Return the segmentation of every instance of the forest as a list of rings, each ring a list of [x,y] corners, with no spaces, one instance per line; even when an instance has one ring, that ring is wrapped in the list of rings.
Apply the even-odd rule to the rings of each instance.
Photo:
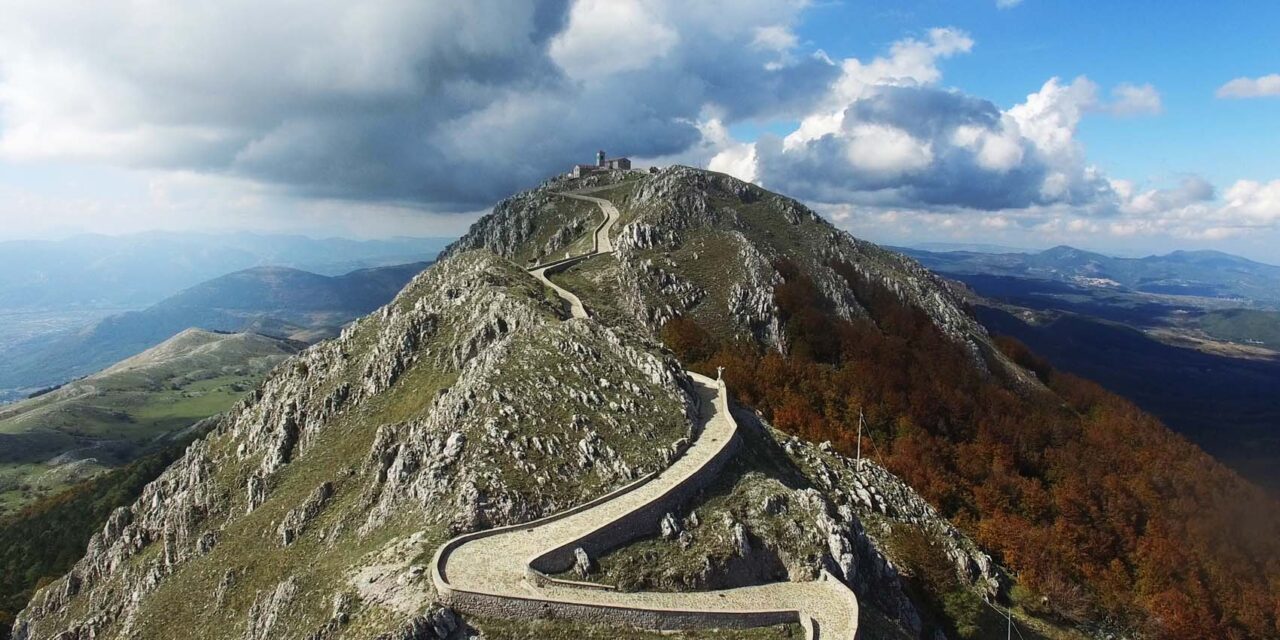
[[[58,494],[41,499],[10,515],[0,518],[0,640],[7,640],[15,617],[35,591],[64,574],[83,556],[90,537],[101,529],[113,510],[132,504],[146,485],[157,477],[185,449],[185,442],[167,447],[72,487]]]
[[[852,321],[840,317],[808,277],[788,261],[776,265],[785,280],[773,290],[786,336],[783,353],[748,340],[719,340],[688,317],[676,317],[662,328],[663,341],[694,370],[711,373],[720,365],[736,401],[760,411],[778,428],[812,441],[828,441],[847,454],[855,451],[859,412],[869,421],[862,448],[914,487],[1016,575],[1019,588],[1033,594],[1026,601],[1066,624],[1093,621],[1163,639],[1264,638],[1280,636],[1280,509],[1275,501],[1128,401],[1084,379],[1059,372],[1013,339],[995,338],[1002,355],[1034,373],[1038,385],[998,374],[997,353],[976,354],[944,335],[926,314],[842,262],[829,265],[847,282],[869,317]]]

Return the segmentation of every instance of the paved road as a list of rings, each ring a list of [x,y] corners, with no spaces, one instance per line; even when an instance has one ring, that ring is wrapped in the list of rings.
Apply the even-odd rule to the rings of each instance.
[[[673,492],[708,480],[703,468],[722,463],[736,446],[738,426],[729,414],[724,383],[689,371],[700,397],[700,429],[689,447],[668,469],[585,506],[532,523],[461,536],[440,547],[433,564],[433,579],[443,599],[456,602],[465,611],[466,594],[478,594],[490,600],[526,604],[533,602],[562,605],[560,615],[579,615],[590,620],[625,619],[627,612],[642,612],[659,627],[724,626],[727,619],[754,620],[764,614],[779,613],[772,618],[802,622],[808,638],[853,639],[857,626],[857,600],[847,587],[825,573],[819,581],[780,583],[716,591],[669,593],[627,593],[546,579],[530,569],[533,562],[545,555],[574,544],[622,519],[652,516],[653,506],[661,504]],[[616,208],[608,201],[579,194],[561,194],[598,203],[607,218],[596,231],[596,250],[582,258],[613,250],[608,233],[619,216]],[[575,319],[587,317],[579,298],[546,279],[546,265],[529,270],[570,304]]]
[[[577,192],[565,192],[558,194],[564,197],[595,203],[601,208],[606,217],[605,222],[597,228],[594,240],[594,253],[609,253],[613,251],[610,233],[620,216],[619,211],[611,202],[605,199],[585,195],[588,191],[581,191]]]

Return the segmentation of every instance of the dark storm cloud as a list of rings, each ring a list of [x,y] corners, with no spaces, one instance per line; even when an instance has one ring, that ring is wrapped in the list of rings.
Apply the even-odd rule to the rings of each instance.
[[[632,7],[647,18],[625,28],[642,35],[652,31],[663,42],[619,42],[592,49],[565,47],[567,61],[553,56],[553,44],[567,32],[576,7],[566,0],[471,0],[461,3],[386,0],[355,4],[319,1],[302,10],[288,3],[228,2],[199,12],[168,5],[143,9],[122,0],[75,8],[54,2],[21,4],[13,21],[23,29],[0,29],[0,112],[15,128],[1,132],[11,153],[101,160],[134,166],[223,174],[274,184],[301,195],[411,203],[437,210],[472,210],[592,157],[596,148],[648,158],[682,152],[700,139],[696,120],[709,104],[739,118],[771,115],[814,99],[836,74],[831,64],[812,58],[764,69],[778,52],[751,49],[752,24],[727,28],[710,5],[681,10],[677,3],[594,3],[596,14]],[[596,56],[624,63],[615,72],[574,76],[575,58]],[[759,20],[787,19],[794,11],[765,7],[748,16]],[[593,29],[588,11],[579,31]]]

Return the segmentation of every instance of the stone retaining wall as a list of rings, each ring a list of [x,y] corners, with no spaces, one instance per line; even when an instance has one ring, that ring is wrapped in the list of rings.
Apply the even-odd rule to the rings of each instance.
[[[794,610],[752,611],[708,611],[641,608],[603,604],[550,601],[521,596],[501,595],[456,590],[444,601],[450,606],[465,612],[488,617],[515,618],[567,619],[593,624],[617,624],[646,629],[667,630],[706,628],[748,628],[800,622],[804,626],[807,619]]]
[[[740,444],[740,438],[735,430],[734,434],[706,464],[683,481],[672,487],[649,503],[627,514],[621,518],[583,535],[579,539],[549,550],[530,560],[528,566],[545,574],[554,574],[566,571],[573,567],[576,560],[573,549],[581,547],[590,557],[597,558],[609,551],[658,532],[662,516],[669,511],[676,511],[701,489],[713,480],[737,451]],[[728,409],[725,391],[721,385],[718,402],[719,408],[728,420],[734,421]]]
[[[666,630],[714,627],[745,628],[800,622],[809,633],[814,622],[796,610],[767,610],[749,611],[665,609],[550,600],[509,594],[497,594],[453,588],[448,582],[444,568],[451,551],[468,542],[517,530],[530,529],[583,512],[630,492],[656,478],[662,472],[657,472],[610,493],[566,511],[531,522],[466,534],[453,539],[438,549],[432,564],[432,577],[441,601],[462,611],[480,615],[507,618],[531,617],[572,619],[589,623],[622,624],[643,628]],[[579,547],[598,554],[657,531],[662,513],[679,508],[690,497],[713,479],[737,450],[740,440],[736,430],[705,465],[647,504],[573,541],[539,555],[527,564],[526,574],[532,584],[543,582],[559,583],[543,573],[568,569],[574,561],[573,549]],[[718,382],[717,404],[725,419],[733,421],[723,383]]]

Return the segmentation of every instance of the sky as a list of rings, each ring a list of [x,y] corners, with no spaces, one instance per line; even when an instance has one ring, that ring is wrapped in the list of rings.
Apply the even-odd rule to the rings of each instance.
[[[117,234],[149,230],[243,230],[357,237],[456,235],[505,196],[533,186],[604,148],[643,165],[681,163],[723,171],[802,200],[853,235],[888,244],[983,243],[1036,249],[1064,243],[1125,256],[1211,248],[1280,264],[1280,49],[1275,46],[1280,3],[1141,1],[1098,4],[1047,0],[923,0],[888,3],[857,0],[472,0],[466,3],[413,0],[172,3],[149,0],[0,0],[0,239],[51,238],[86,232]]]

